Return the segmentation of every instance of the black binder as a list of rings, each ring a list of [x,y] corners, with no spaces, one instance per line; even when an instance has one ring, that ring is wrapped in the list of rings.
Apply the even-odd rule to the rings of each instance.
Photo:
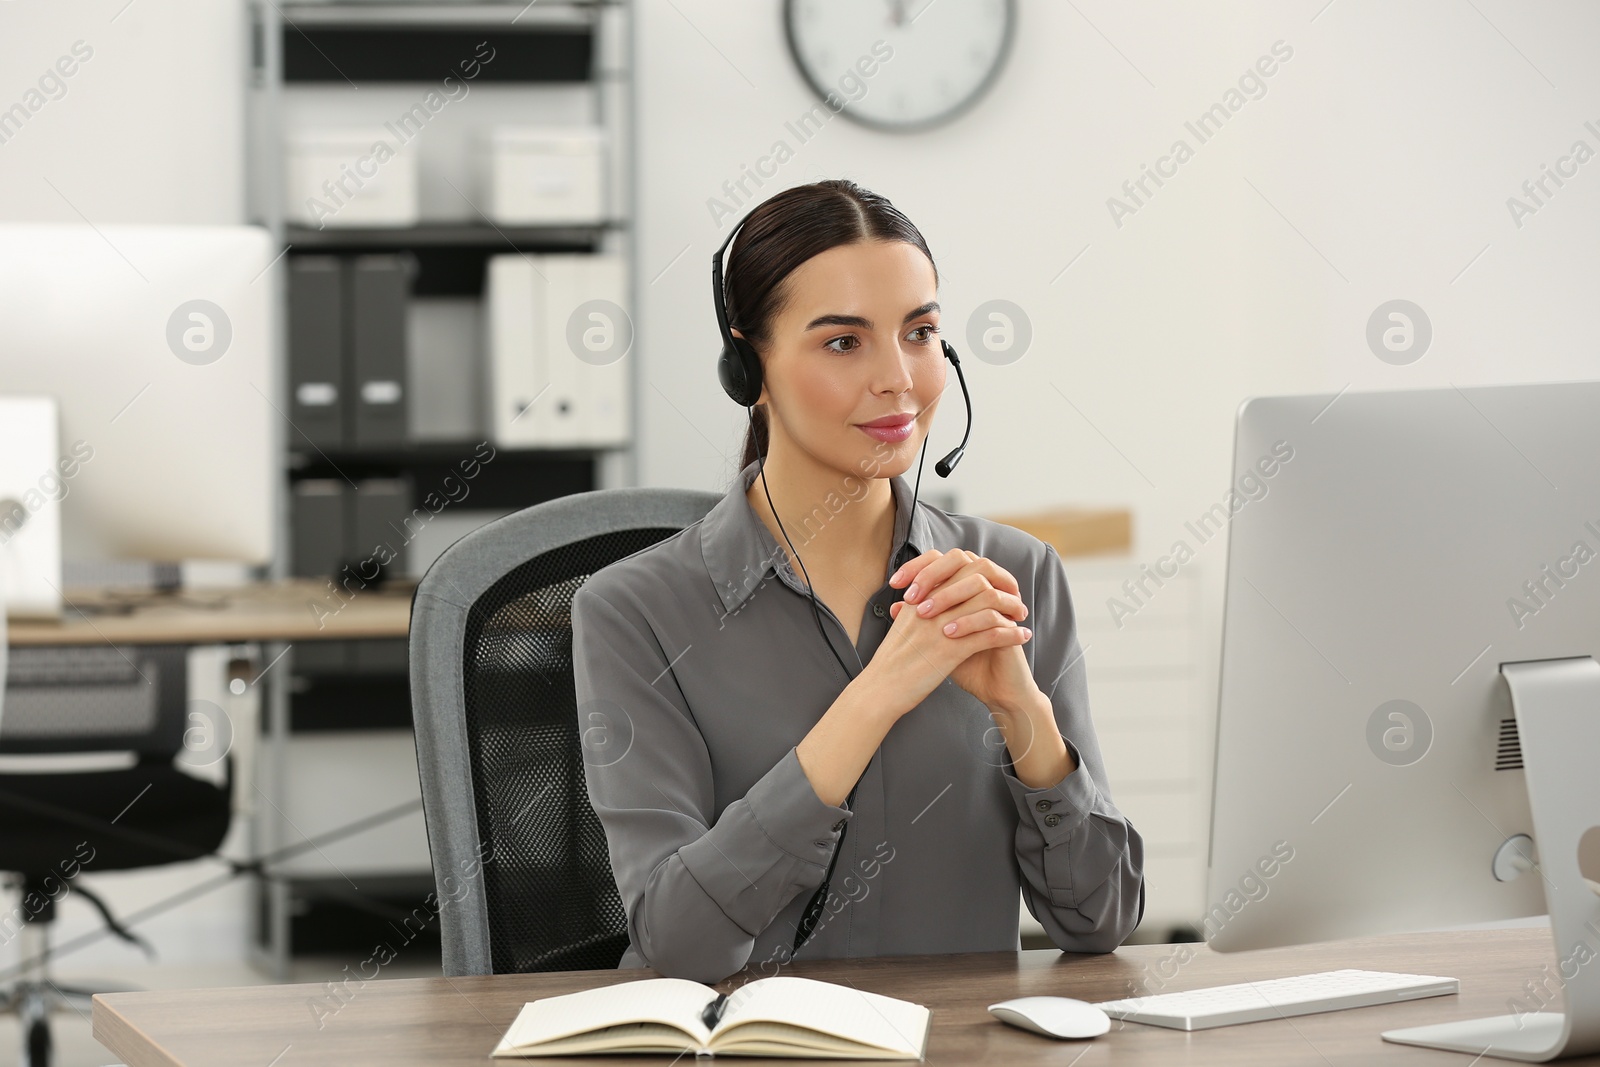
[[[360,561],[359,569],[352,562],[352,567],[364,581],[370,577],[381,563],[384,578],[403,577],[406,572],[406,542],[414,533],[414,526],[409,531],[404,521],[411,515],[411,482],[405,478],[368,478],[358,481],[351,516],[351,533],[347,555],[353,561]]]
[[[333,577],[346,557],[347,527],[346,482],[336,478],[306,478],[293,483],[291,501],[291,572],[294,576],[320,579]]]
[[[350,358],[347,362],[349,386],[345,411],[352,430],[348,443],[364,450],[404,445],[408,435],[407,409],[409,397],[407,362],[406,316],[414,259],[406,254],[361,255],[347,261],[349,295],[347,303]]]
[[[310,448],[337,449],[346,445],[343,289],[343,272],[337,256],[295,256],[289,258],[288,307],[288,357],[290,376],[290,418],[293,424],[288,430],[290,448],[303,451]]]
[[[372,573],[376,564],[382,563],[382,575],[385,580],[404,577],[407,571],[407,540],[415,534],[415,524],[408,528],[406,522],[412,507],[412,485],[408,478],[370,478],[359,481],[353,497],[352,534],[349,554],[360,563],[352,565],[363,578]],[[402,639],[353,641],[351,667],[361,671],[404,672],[408,663],[407,640]]]

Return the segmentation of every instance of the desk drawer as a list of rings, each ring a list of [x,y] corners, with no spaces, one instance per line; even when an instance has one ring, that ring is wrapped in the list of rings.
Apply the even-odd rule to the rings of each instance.
[[[1114,796],[1122,789],[1147,784],[1191,786],[1198,776],[1199,761],[1193,724],[1184,718],[1142,719],[1142,725],[1096,724],[1097,736]]]
[[[1145,858],[1146,912],[1141,927],[1159,933],[1164,940],[1168,926],[1180,924],[1193,925],[1198,931],[1204,910],[1205,874],[1204,854],[1202,850],[1149,854]]]
[[[1078,634],[1090,680],[1109,671],[1113,677],[1139,676],[1151,669],[1162,670],[1167,677],[1178,676],[1191,669],[1194,659],[1194,630],[1183,623],[1168,621],[1158,625],[1154,623],[1117,630],[1113,628],[1083,630]]]
[[[1208,814],[1192,789],[1118,788],[1114,779],[1112,785],[1112,800],[1140,834],[1148,850],[1192,850],[1204,842]]]
[[[1067,561],[1066,566],[1070,591],[1078,614],[1111,619],[1111,609],[1108,603],[1114,601],[1141,617],[1185,617],[1196,605],[1195,583],[1186,568],[1160,586],[1152,579],[1145,580],[1141,589],[1142,563],[1112,564]],[[1124,588],[1124,581],[1132,581],[1137,599]]]
[[[1142,720],[1155,718],[1190,719],[1194,715],[1195,681],[1185,671],[1166,676],[1156,675],[1143,678],[1121,677],[1108,674],[1098,675],[1091,672],[1088,679],[1091,716],[1097,728],[1110,728],[1127,718]]]

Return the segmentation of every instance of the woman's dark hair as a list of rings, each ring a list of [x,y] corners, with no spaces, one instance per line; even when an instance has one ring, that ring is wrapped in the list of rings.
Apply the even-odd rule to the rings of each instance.
[[[792,271],[811,258],[834,247],[869,240],[909,242],[927,256],[938,280],[937,268],[926,243],[916,226],[886,198],[863,188],[848,179],[831,179],[783,190],[751,210],[727,254],[724,269],[724,298],[730,324],[761,351],[769,341],[772,323],[788,296],[784,283]],[[741,470],[766,451],[768,443],[767,417],[763,407],[751,408],[752,426],[746,431]]]

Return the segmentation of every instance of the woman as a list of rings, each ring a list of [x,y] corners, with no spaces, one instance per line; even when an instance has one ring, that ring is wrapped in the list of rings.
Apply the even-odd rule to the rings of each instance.
[[[841,179],[788,189],[755,208],[741,225],[728,259],[724,298],[731,336],[753,346],[760,386],[738,480],[702,520],[594,574],[573,599],[575,681],[590,800],[604,827],[631,943],[619,964],[712,983],[750,966],[772,974],[788,959],[1017,949],[1019,896],[1063,951],[1107,952],[1122,943],[1143,916],[1142,838],[1112,804],[1087,704],[1086,679],[1065,572],[1054,548],[1015,528],[917,503],[902,476],[924,445],[946,383],[935,265],[920,232],[885,199]]]

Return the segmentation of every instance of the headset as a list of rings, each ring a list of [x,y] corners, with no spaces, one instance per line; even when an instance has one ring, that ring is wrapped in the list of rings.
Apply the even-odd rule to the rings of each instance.
[[[725,392],[746,410],[754,436],[753,407],[761,395],[763,377],[758,352],[748,340],[733,335],[726,308],[723,279],[723,256],[749,217],[748,213],[732,230],[712,258],[712,276],[715,314],[723,345],[717,363],[718,376]],[[822,914],[836,862],[849,827],[847,823],[834,849],[824,878],[809,902],[800,922],[792,952],[797,952],[808,941]],[[966,426],[961,443],[936,464],[936,472],[947,479],[963,456],[972,427],[972,402],[957,353],[950,343],[941,339],[942,353],[955,368],[965,404]],[[855,678],[823,630],[817,599],[804,566],[773,505],[764,475],[764,451],[758,449],[759,473],[766,496],[784,539],[803,571],[818,631],[849,680]],[[923,462],[928,444],[926,436],[919,461],[910,518],[914,518]],[[906,538],[894,555],[894,569],[905,564],[911,527],[908,520]],[[845,810],[852,810],[859,779],[844,803]]]

